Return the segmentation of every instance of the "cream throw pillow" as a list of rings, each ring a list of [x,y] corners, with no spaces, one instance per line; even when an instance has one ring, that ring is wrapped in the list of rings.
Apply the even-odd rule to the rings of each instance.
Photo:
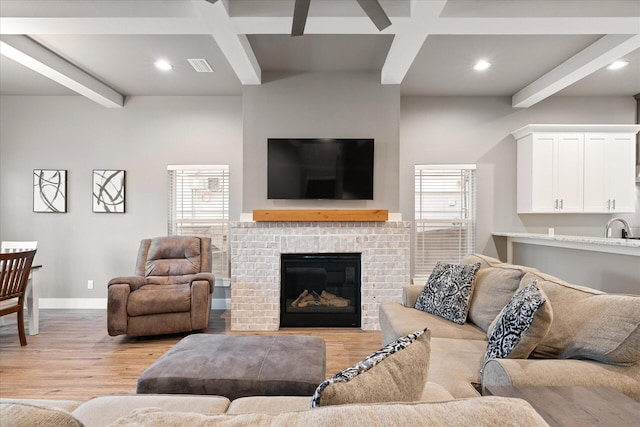
[[[535,350],[532,356],[543,358],[569,358],[597,360],[605,363],[626,366],[640,363],[640,295],[607,294],[590,288],[570,284],[550,275],[539,273],[528,273],[522,280],[537,279],[539,288],[544,291],[553,305],[554,313],[554,321],[548,334]]]
[[[319,385],[315,392],[310,407],[356,403],[398,402],[418,401],[422,395],[426,382],[429,368],[430,350],[430,332],[427,328],[402,337],[349,368],[336,374]]]
[[[71,414],[58,408],[39,406],[26,403],[12,403],[0,403],[0,425],[5,426],[40,426],[63,427],[83,427],[83,424]]]
[[[491,324],[519,288],[524,274],[521,270],[515,268],[501,267],[487,267],[480,268],[475,277],[474,289],[471,298],[467,321],[472,323],[488,332]]]

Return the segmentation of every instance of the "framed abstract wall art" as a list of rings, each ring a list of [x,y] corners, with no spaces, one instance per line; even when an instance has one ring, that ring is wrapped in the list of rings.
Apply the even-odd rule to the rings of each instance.
[[[33,172],[33,212],[56,213],[67,213],[67,170],[35,169]]]
[[[92,198],[93,212],[100,213],[125,213],[125,170],[93,170]]]

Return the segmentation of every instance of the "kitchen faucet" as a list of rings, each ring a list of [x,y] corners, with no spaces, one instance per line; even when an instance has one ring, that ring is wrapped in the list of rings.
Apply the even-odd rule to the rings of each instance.
[[[607,224],[605,230],[605,238],[608,238],[610,229],[612,224],[613,223],[617,221],[621,223],[627,236],[631,237],[632,235],[629,225],[626,220],[616,217],[611,219],[610,219]]]

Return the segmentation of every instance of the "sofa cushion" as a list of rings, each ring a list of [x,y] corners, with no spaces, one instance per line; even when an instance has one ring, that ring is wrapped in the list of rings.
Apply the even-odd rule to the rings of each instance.
[[[277,414],[296,411],[308,410],[311,397],[295,396],[252,396],[233,400],[225,414],[253,414],[257,413],[264,414]],[[453,400],[453,396],[445,389],[441,386],[431,382],[427,382],[424,387],[420,401],[425,402],[437,402]]]
[[[485,341],[485,346],[487,338],[486,333],[487,332],[470,323],[466,323],[461,325],[451,322],[438,316],[415,309],[406,307],[398,303],[388,302],[380,303],[379,312],[379,320],[382,332],[382,344],[385,345],[394,341],[399,338],[417,330],[427,328],[430,330],[431,337],[444,337]]]
[[[273,415],[288,412],[307,410],[309,409],[310,396],[250,396],[233,400],[230,405],[226,413],[229,414],[253,414],[257,413],[264,414],[271,414]]]
[[[533,351],[533,357],[550,358],[580,358],[596,360],[606,363],[630,365],[640,361],[640,306],[640,296],[630,295],[607,294],[596,290],[580,286],[572,285],[553,276],[541,273],[529,273],[523,278],[523,282],[537,279],[538,285],[545,293],[554,311],[554,319],[549,332]]]
[[[405,336],[375,352],[360,362],[324,381],[317,387],[311,402],[311,407],[334,405],[349,403],[416,401],[420,399],[426,382],[429,368],[430,346],[430,336],[428,328]]]
[[[470,303],[468,317],[468,321],[473,323],[481,328],[485,331],[488,331],[490,325],[495,319],[500,312],[509,301],[519,287],[524,273],[521,269],[504,266],[499,267],[490,267],[480,268],[476,274],[474,288]]]
[[[483,356],[486,351],[488,341],[431,337],[431,354],[428,381],[436,383],[442,386],[456,399],[480,396],[478,392],[471,383],[481,383],[480,372]]]
[[[70,413],[55,407],[48,407],[25,403],[0,403],[0,424],[4,426],[40,426],[63,427],[83,427],[83,424]]]
[[[423,402],[436,402],[454,400],[454,397],[442,386],[433,382],[427,381],[424,388],[421,398],[419,400]]]
[[[127,303],[127,314],[132,317],[145,315],[182,312],[189,312],[191,305],[191,289],[188,283],[178,285],[145,285],[130,293]]]
[[[497,385],[502,386],[530,387],[545,386],[574,386],[597,387],[608,387],[616,389],[640,403],[640,364],[625,366],[601,363],[596,361],[569,359],[491,359],[485,367],[482,378],[483,386]]]
[[[480,267],[479,263],[469,265],[453,264],[438,262],[432,272],[421,294],[418,298],[416,302],[415,308],[442,317],[458,324],[463,324],[466,320],[469,308],[469,302],[473,289],[474,278],[477,271]]]
[[[201,242],[200,238],[189,236],[164,236],[151,239],[146,260],[145,271],[145,276],[154,276],[185,275],[194,274],[201,271]]]
[[[542,417],[524,400],[510,398],[489,396],[473,399],[433,403],[421,403],[346,405],[325,407],[304,411],[283,413],[278,415],[260,414],[228,415],[206,416],[199,414],[182,414],[153,409],[138,411],[112,424],[113,427],[166,426],[216,426],[223,427],[256,426],[357,426],[378,427],[394,425],[399,426],[412,426],[425,425],[428,419],[428,425],[437,427],[442,426],[549,426]]]
[[[549,331],[553,317],[550,305],[546,301],[544,293],[539,289],[535,280],[517,291],[497,317],[490,327],[488,344],[483,363],[483,367],[490,359],[499,358],[527,358],[537,345]]]
[[[481,268],[492,267],[498,267],[515,268],[520,270],[524,273],[529,272],[539,272],[536,268],[525,266],[513,264],[505,263],[496,258],[495,258],[480,254],[475,253],[466,255],[461,261],[460,264],[466,264],[481,263]]]
[[[593,298],[585,301],[585,310],[591,314],[591,318],[586,321],[572,339],[562,354],[562,358],[584,358],[613,364],[628,365],[637,364],[640,360],[640,298],[636,297],[619,295],[608,295],[598,299]]]
[[[229,406],[230,402],[226,397],[212,396],[175,395],[123,395],[103,396],[91,399],[78,407],[72,414],[79,420],[88,426],[95,427],[101,427],[106,426],[120,418],[128,415],[133,411],[137,409],[152,407],[179,413],[192,412],[207,415],[224,414]]]

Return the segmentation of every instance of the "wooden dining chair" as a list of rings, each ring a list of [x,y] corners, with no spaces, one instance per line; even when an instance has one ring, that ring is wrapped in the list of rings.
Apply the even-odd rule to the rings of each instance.
[[[25,252],[23,251],[37,250],[38,241],[2,241],[0,244],[0,253]],[[31,288],[33,285],[32,273],[29,277],[26,290],[26,294],[27,296],[31,295]],[[0,326],[4,325],[4,320],[0,317]]]
[[[21,347],[27,344],[24,325],[24,301],[26,288],[32,264],[36,251],[36,250],[20,252],[0,253],[0,317],[12,313],[17,313],[17,320]]]

